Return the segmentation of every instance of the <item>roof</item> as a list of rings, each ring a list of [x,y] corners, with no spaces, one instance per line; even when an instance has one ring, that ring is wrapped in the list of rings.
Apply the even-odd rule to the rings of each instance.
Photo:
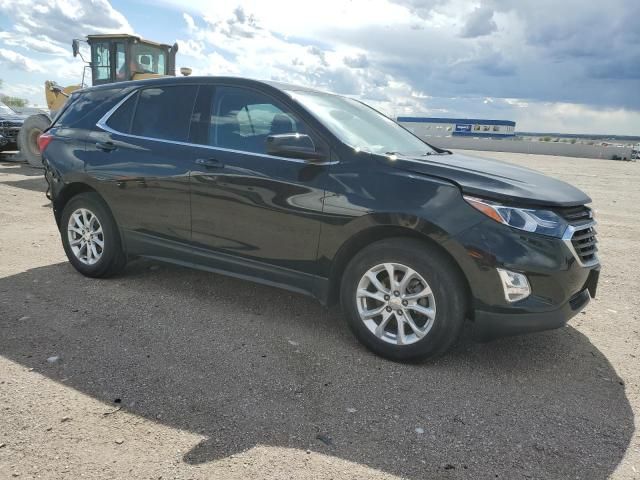
[[[406,117],[398,117],[396,121],[401,122],[433,123],[467,124],[496,125],[512,126],[515,127],[515,122],[506,120],[476,119],[453,118],[433,117],[414,117],[408,116]]]
[[[255,80],[257,81],[271,86],[280,90],[287,91],[301,91],[314,93],[336,95],[330,92],[326,92],[309,87],[306,87],[287,83],[275,81],[265,81]]]
[[[282,92],[289,91],[304,91],[324,94],[328,93],[310,88],[278,82],[258,80],[243,77],[221,76],[164,76],[140,80],[134,80],[123,82],[115,82],[86,88],[80,91],[103,89],[124,89],[134,87],[174,84],[197,84],[220,83],[228,82],[240,86],[266,86]]]
[[[138,36],[124,33],[117,33],[115,34],[101,34],[87,35],[87,39],[91,40],[96,39],[101,39],[124,38],[131,38],[136,40],[139,42],[157,46],[166,47],[170,49],[171,45],[156,42],[145,39]]]

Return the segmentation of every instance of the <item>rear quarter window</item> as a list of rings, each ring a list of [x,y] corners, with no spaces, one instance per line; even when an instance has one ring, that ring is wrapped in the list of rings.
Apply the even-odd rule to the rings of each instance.
[[[130,133],[133,117],[138,97],[138,91],[130,97],[110,116],[106,122],[107,126],[116,131],[122,133]]]
[[[55,126],[69,128],[92,129],[103,115],[121,98],[123,93],[121,89],[108,89],[104,90],[88,91],[72,95],[68,101],[69,102],[55,122]]]

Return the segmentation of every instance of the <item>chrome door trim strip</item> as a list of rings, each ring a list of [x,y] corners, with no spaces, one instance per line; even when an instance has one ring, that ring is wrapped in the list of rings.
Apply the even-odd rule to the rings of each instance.
[[[106,132],[130,138],[166,143],[184,146],[203,148],[218,151],[243,154],[278,160],[282,160],[295,163],[323,166],[326,165],[333,165],[339,163],[338,161],[315,162],[303,160],[258,153],[199,144],[190,143],[136,135],[120,132],[109,127],[106,123],[116,110],[126,102],[131,97],[141,89],[136,89],[128,94],[97,121],[96,126]]]

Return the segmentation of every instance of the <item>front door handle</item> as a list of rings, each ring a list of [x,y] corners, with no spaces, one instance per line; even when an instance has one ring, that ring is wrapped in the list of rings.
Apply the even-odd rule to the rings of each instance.
[[[197,165],[203,166],[206,168],[224,168],[224,164],[218,160],[212,158],[206,159],[201,158],[194,160]]]
[[[109,141],[105,142],[96,142],[96,147],[100,150],[107,152],[113,151],[113,150],[117,149],[117,146],[113,143]]]

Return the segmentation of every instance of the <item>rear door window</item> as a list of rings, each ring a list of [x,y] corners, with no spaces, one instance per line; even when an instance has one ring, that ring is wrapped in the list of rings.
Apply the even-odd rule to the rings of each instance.
[[[131,130],[131,134],[144,137],[184,142],[188,141],[190,122],[197,93],[199,86],[188,85],[184,86],[167,86],[142,89],[139,93]]]

